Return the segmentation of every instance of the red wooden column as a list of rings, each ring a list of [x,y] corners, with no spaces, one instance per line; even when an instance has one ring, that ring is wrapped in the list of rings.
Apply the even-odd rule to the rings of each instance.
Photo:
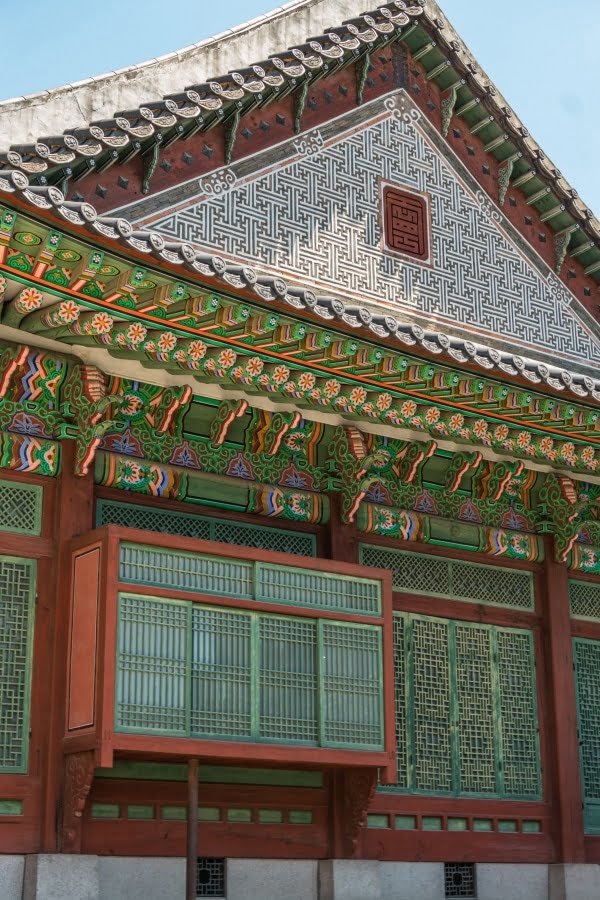
[[[341,494],[332,492],[328,494],[330,506],[329,537],[329,556],[333,560],[350,563],[358,563],[358,533],[355,525],[343,522],[341,513],[342,499]]]
[[[555,562],[553,540],[549,536],[545,540],[546,559],[544,568],[543,595],[544,643],[548,676],[550,721],[548,746],[552,753],[552,769],[553,799],[557,814],[555,818],[555,834],[558,862],[575,863],[585,861],[584,834],[577,714],[568,587],[568,570],[566,565]]]
[[[57,851],[57,825],[60,821],[61,794],[63,779],[64,760],[62,750],[62,740],[65,733],[66,677],[68,638],[70,573],[71,561],[68,545],[72,538],[85,533],[93,528],[94,483],[92,470],[87,476],[76,476],[74,471],[76,450],[74,440],[61,443],[61,471],[58,481],[56,497],[56,513],[54,535],[54,606],[49,635],[52,647],[51,657],[52,661],[49,677],[48,702],[51,713],[49,724],[47,762],[43,792],[42,849],[48,852]]]

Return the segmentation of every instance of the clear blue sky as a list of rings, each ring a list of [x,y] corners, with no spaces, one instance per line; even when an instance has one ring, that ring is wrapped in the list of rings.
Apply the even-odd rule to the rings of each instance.
[[[597,58],[600,35],[600,0],[526,0],[510,5],[493,0],[437,0],[459,33],[541,146],[589,206],[600,217],[600,177],[597,170],[600,151],[600,111]],[[29,0],[26,9],[26,27],[3,42],[0,99],[28,94],[146,60],[191,44],[277,7],[277,0],[229,0],[220,4],[201,0],[105,0],[98,4],[82,4],[80,0],[63,0],[51,15],[45,0]],[[364,9],[374,8],[384,0],[365,0]],[[250,47],[248,63],[254,62]]]

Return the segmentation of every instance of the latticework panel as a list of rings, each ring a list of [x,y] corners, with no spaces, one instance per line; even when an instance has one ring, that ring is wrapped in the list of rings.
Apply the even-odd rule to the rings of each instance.
[[[361,544],[359,551],[361,564],[368,566],[387,569],[392,572],[394,589],[421,594],[429,594],[435,596],[451,596],[451,590],[449,560],[433,556],[428,556],[367,544]]]
[[[400,615],[394,615],[393,626],[395,694],[395,724],[397,755],[397,786],[401,788],[408,788],[408,754],[407,731],[407,658],[405,644],[406,623],[404,618]]]
[[[120,597],[117,651],[116,726],[119,730],[162,733],[198,737],[292,742],[326,746],[383,748],[383,690],[381,628],[276,615],[252,611],[209,607],[194,603],[124,595]]]
[[[264,616],[260,621],[260,734],[266,738],[284,738],[296,742],[316,742],[318,738],[317,717],[317,663],[315,650],[317,641],[317,626],[315,621]]]
[[[186,674],[188,608],[183,604],[123,596],[120,600],[118,649],[116,727],[143,731],[148,729],[184,734],[186,730]]]
[[[211,520],[212,530],[211,539],[223,543],[248,546],[256,548],[302,556],[316,556],[316,537],[312,534],[271,527],[260,526],[247,523],[234,522],[230,520]]]
[[[452,773],[450,711],[450,688],[448,623],[428,618],[414,618],[412,622],[412,680],[411,688],[413,700],[412,718],[414,731],[412,737],[414,777],[414,787],[418,790],[436,793],[452,791]]]
[[[188,514],[175,511],[158,509],[137,503],[127,503],[116,501],[98,500],[96,510],[96,523],[98,527],[110,524],[207,540],[212,540],[223,543],[240,545],[303,556],[316,556],[316,537],[312,534],[251,524],[199,515],[192,512]]]
[[[383,713],[381,692],[382,668],[381,629],[362,625],[339,624],[330,621],[322,621],[322,688],[324,697],[323,720],[322,727],[327,744],[353,745],[364,747],[383,747]]]
[[[534,581],[530,572],[461,561],[368,544],[360,544],[360,560],[363,565],[387,569],[392,572],[394,589],[406,593],[435,596],[489,605],[503,606],[528,611],[534,611]]]
[[[538,797],[541,789],[539,740],[538,735],[534,649],[531,632],[497,629],[499,695],[504,792],[505,796],[524,797]]]
[[[251,617],[248,613],[217,610],[194,605],[192,612],[191,684],[191,733],[199,735],[240,737],[250,735],[252,728]]]
[[[39,535],[41,531],[43,490],[41,486],[23,484],[0,479],[0,531],[4,531],[22,534]]]
[[[593,801],[600,802],[600,641],[574,639],[574,650],[578,703],[581,763],[585,802]]]
[[[460,762],[460,792],[493,793],[497,792],[492,677],[491,633],[490,629],[455,623],[456,670],[456,695],[458,722],[458,750]]]
[[[287,568],[265,564],[257,564],[257,599],[269,602],[283,602],[323,609],[331,609],[364,615],[381,615],[381,591],[379,582],[316,572],[312,570]]]
[[[396,732],[398,747],[398,788],[422,793],[538,799],[541,788],[534,654],[531,632],[400,613],[394,613],[394,656],[396,683]]]
[[[29,709],[36,566],[35,562],[29,560],[0,557],[0,772],[21,772],[27,770],[27,744]]]
[[[600,621],[600,583],[571,580],[569,584],[570,607],[572,617],[577,618]]]
[[[189,592],[249,598],[253,595],[253,564],[246,562],[223,557],[212,557],[203,555],[164,550],[154,547],[122,543],[120,549],[120,565],[119,570],[120,580],[127,583],[153,585]]]

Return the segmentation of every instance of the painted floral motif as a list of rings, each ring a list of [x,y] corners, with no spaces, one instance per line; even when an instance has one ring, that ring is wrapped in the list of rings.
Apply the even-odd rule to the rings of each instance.
[[[264,368],[264,364],[262,360],[258,357],[253,357],[247,362],[246,369],[249,375],[255,377],[261,374]]]
[[[355,406],[363,404],[365,402],[367,394],[366,390],[363,388],[354,388],[350,393],[350,402]]]
[[[298,380],[298,385],[301,391],[309,391],[313,389],[315,384],[316,379],[313,373],[307,372],[302,372]]]
[[[70,324],[78,320],[80,314],[80,310],[77,304],[72,300],[68,300],[60,303],[58,307],[58,315],[61,321],[66,324]]]
[[[225,370],[231,368],[235,364],[237,357],[235,352],[231,349],[227,348],[219,353],[218,357],[217,362],[218,367]]]
[[[113,325],[113,319],[107,312],[99,312],[94,315],[90,322],[90,326],[92,333],[100,335],[103,334],[107,334],[111,332]]]
[[[382,412],[387,411],[390,407],[392,403],[392,396],[386,392],[379,395],[376,402],[377,409]]]
[[[171,331],[161,333],[157,342],[159,349],[162,353],[168,353],[174,350],[177,343],[177,338]]]
[[[37,290],[33,288],[26,288],[20,293],[15,305],[15,306],[19,312],[27,314],[40,308],[42,301],[42,294]]]
[[[279,365],[275,367],[273,374],[273,380],[276,385],[281,385],[288,381],[290,373],[290,370],[285,365]]]
[[[207,346],[202,340],[192,340],[188,346],[188,355],[195,363],[201,360],[205,357],[207,350]]]
[[[402,403],[400,410],[402,416],[408,419],[415,415],[417,408],[417,404],[412,400],[407,400]]]
[[[340,392],[341,388],[340,382],[335,379],[330,379],[325,383],[324,390],[325,396],[330,399],[338,396]]]
[[[128,342],[135,346],[145,340],[147,333],[146,327],[140,323],[136,322],[130,324],[127,330],[126,335]]]

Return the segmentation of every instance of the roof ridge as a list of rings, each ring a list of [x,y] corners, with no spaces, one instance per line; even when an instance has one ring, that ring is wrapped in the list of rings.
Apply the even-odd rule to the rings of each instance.
[[[50,165],[67,166],[75,160],[87,160],[92,168],[97,157],[104,153],[122,149],[133,143],[153,139],[159,144],[164,130],[203,119],[205,115],[222,115],[225,102],[238,103],[248,95],[254,98],[295,87],[320,71],[326,71],[331,64],[348,61],[359,55],[381,37],[396,37],[413,18],[422,17],[454,64],[461,69],[468,84],[503,123],[504,128],[542,178],[551,183],[559,199],[569,206],[569,212],[592,241],[600,246],[600,222],[550,160],[481,67],[434,0],[389,0],[386,4],[344,22],[327,33],[271,56],[266,60],[214,78],[104,120],[68,130],[62,136],[41,138],[35,145],[17,145],[0,155],[0,167],[22,171],[42,179]],[[310,7],[315,0],[294,0],[286,5],[222,34],[235,34],[262,21],[270,21],[294,8]],[[208,45],[219,39],[220,35],[194,46]],[[183,51],[177,51],[166,58],[176,58]]]

